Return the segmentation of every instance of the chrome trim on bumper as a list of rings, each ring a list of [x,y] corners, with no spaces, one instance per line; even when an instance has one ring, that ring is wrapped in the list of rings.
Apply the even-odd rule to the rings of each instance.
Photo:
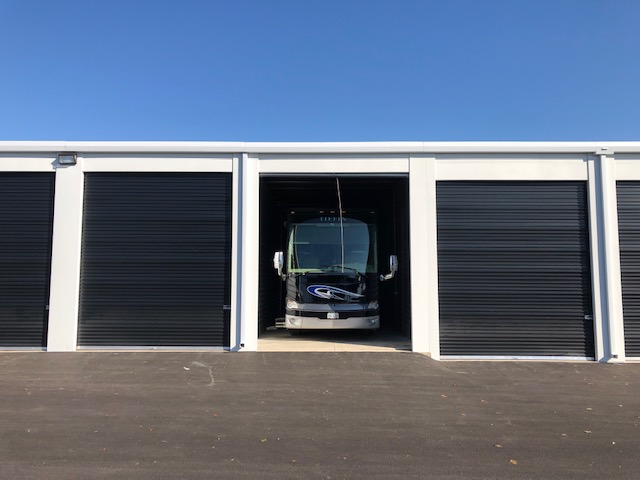
[[[380,325],[379,316],[359,317],[351,317],[343,319],[330,319],[315,317],[300,317],[286,314],[285,318],[286,328],[289,329],[351,329],[378,329]]]

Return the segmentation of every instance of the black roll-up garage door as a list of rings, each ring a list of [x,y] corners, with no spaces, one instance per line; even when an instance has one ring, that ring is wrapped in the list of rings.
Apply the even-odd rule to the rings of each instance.
[[[229,346],[229,316],[224,307],[230,303],[231,229],[231,173],[90,173],[86,175],[83,229],[79,334],[78,344],[82,346]]]
[[[508,182],[486,181],[454,182],[445,181],[437,183],[438,249],[441,354],[455,356],[565,356],[594,357],[594,344],[586,187],[585,182]]]
[[[631,357],[640,357],[640,181],[622,181],[617,183],[618,214],[621,272],[623,307],[625,346],[625,355]]]
[[[24,173],[2,172],[0,176],[0,347],[41,347],[46,345],[47,306],[49,291],[53,213],[54,173]]]

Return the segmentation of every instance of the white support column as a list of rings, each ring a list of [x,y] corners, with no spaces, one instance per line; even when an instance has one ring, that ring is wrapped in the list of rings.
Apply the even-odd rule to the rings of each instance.
[[[601,154],[599,160],[602,197],[602,222],[605,254],[606,302],[606,312],[605,323],[608,335],[604,335],[609,339],[607,360],[614,362],[624,362],[625,356],[621,276],[617,201],[615,158],[606,154]]]
[[[602,296],[606,290],[606,273],[604,267],[605,252],[603,239],[602,212],[600,203],[602,198],[599,165],[599,159],[594,156],[590,156],[587,161],[588,177],[588,206],[590,249],[592,283],[593,315],[595,350],[595,357],[597,361],[602,362],[607,361],[609,357],[609,343],[608,330],[605,323],[607,318],[606,301]]]
[[[84,175],[82,168],[82,158],[78,157],[76,165],[67,167],[56,165],[52,255],[48,329],[47,351],[76,351],[77,339],[79,304],[80,272]]]
[[[232,216],[231,220],[232,236],[231,261],[231,294],[230,317],[230,351],[238,351],[240,347],[241,318],[240,313],[240,297],[241,286],[239,282],[241,277],[240,272],[242,244],[240,221],[241,217],[240,211],[242,190],[242,176],[240,158],[239,154],[232,157]]]
[[[411,261],[411,304],[412,326],[412,351],[428,353],[435,359],[439,359],[439,319],[438,296],[437,245],[435,158],[431,155],[411,155],[409,166],[410,175],[409,186]]]
[[[240,302],[240,326],[238,351],[257,351],[258,329],[259,249],[259,159],[256,154],[243,154],[241,167],[242,177],[240,215],[241,230],[239,240],[241,265],[239,266]]]

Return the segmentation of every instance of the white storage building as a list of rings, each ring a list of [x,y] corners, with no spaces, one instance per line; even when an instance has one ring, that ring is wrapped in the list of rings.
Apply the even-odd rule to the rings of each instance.
[[[397,255],[401,264],[397,278],[380,289],[382,326],[410,338],[413,351],[428,353],[435,359],[471,358],[593,359],[601,362],[640,359],[640,142],[397,142],[363,143],[121,142],[0,142],[0,349],[62,351],[95,348],[185,348],[257,351],[259,337],[277,318],[283,297],[271,263],[273,252],[282,248],[283,213],[292,207],[334,201],[336,177],[340,179],[345,201],[351,208],[374,208],[379,212],[380,256]]]

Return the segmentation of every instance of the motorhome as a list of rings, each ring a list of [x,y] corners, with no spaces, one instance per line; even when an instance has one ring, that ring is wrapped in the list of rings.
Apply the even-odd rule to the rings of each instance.
[[[284,327],[294,333],[308,329],[378,329],[380,325],[379,298],[378,292],[379,282],[390,280],[398,269],[397,256],[391,255],[389,261],[389,273],[381,275],[378,266],[377,218],[375,211],[314,210],[291,210],[287,219],[288,238],[286,250],[274,253],[274,267],[286,285],[285,312]]]

